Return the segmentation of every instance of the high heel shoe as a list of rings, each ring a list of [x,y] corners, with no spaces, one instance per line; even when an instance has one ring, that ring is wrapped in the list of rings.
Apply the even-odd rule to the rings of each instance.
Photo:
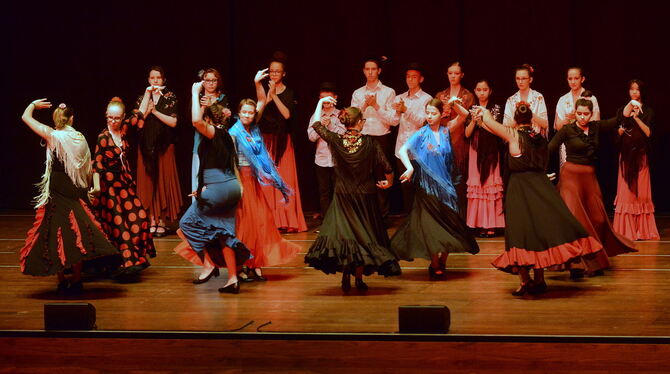
[[[441,267],[436,269],[431,266],[428,267],[429,279],[432,280],[440,280],[445,278],[445,272]]]
[[[241,282],[237,281],[234,283],[232,283],[223,287],[218,289],[219,293],[224,293],[239,294],[240,288],[240,283]]]
[[[515,296],[522,296],[529,292],[532,286],[532,283],[530,282],[526,282],[528,283],[522,283],[518,289],[512,292],[512,295]]]
[[[547,285],[545,281],[541,281],[543,282],[537,283],[533,282],[533,283],[528,292],[533,295],[536,295],[544,293],[547,289]]]
[[[220,273],[219,269],[215,267],[205,278],[198,278],[192,281],[193,284],[202,284],[207,282],[213,277],[211,276],[217,277],[221,274]]]
[[[357,279],[359,278],[355,279],[355,285],[358,290],[363,291],[367,291],[369,287],[367,285],[362,279]]]
[[[251,278],[257,281],[264,281],[268,280],[262,275],[263,274],[258,272],[255,270],[259,270],[260,272],[260,268],[250,268],[248,273],[250,278]]]
[[[62,295],[66,294],[68,292],[69,282],[67,279],[58,283],[57,290],[58,293]]]
[[[343,273],[341,284],[342,291],[346,293],[347,292],[351,290],[350,276],[346,273]]]
[[[576,280],[581,279],[585,277],[585,271],[582,269],[570,269],[569,271],[570,275],[571,276],[569,276],[571,280]]]
[[[237,274],[238,281],[245,282],[252,282],[255,280],[249,276],[249,270],[245,267],[243,267]]]

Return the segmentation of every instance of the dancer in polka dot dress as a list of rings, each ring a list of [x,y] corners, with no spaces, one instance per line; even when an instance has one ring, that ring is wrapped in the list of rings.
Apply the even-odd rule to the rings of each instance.
[[[104,231],[123,256],[123,261],[121,267],[116,275],[121,277],[135,274],[150,265],[147,256],[155,257],[156,252],[151,235],[148,215],[136,193],[136,184],[131,175],[126,153],[128,145],[122,135],[124,123],[125,107],[119,98],[113,98],[107,106],[107,126],[98,136],[92,168],[94,172],[100,174],[101,193],[93,202],[94,212]]]

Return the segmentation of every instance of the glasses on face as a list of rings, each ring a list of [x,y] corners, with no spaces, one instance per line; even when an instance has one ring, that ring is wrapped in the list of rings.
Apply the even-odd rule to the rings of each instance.
[[[283,73],[283,70],[269,70],[269,73],[272,74],[279,74]]]
[[[122,120],[122,118],[120,117],[114,117],[108,116],[106,117],[107,121],[112,122],[121,122]]]
[[[205,79],[204,82],[207,83],[216,83],[219,81],[216,79]]]

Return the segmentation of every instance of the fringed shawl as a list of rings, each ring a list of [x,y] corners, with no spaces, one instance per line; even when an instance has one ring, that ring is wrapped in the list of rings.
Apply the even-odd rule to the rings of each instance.
[[[37,209],[48,202],[49,198],[49,190],[50,180],[54,158],[63,162],[66,173],[72,181],[75,186],[82,188],[89,188],[89,177],[91,173],[91,156],[89,148],[85,138],[81,133],[75,130],[71,126],[67,126],[60,130],[53,130],[47,140],[47,144],[45,170],[41,182],[37,184],[40,193],[34,200]]]
[[[458,211],[456,190],[454,186],[457,178],[452,177],[454,161],[448,128],[443,126],[439,127],[439,137],[440,141],[438,145],[429,125],[425,125],[409,138],[406,144],[408,150],[415,161],[419,164],[420,168],[414,174],[414,182],[416,183],[429,194],[433,195],[453,210]]]
[[[262,185],[271,185],[278,189],[282,194],[285,201],[288,201],[288,196],[293,194],[291,188],[284,182],[279,173],[266,148],[262,137],[258,127],[254,122],[251,127],[251,133],[246,130],[240,120],[238,119],[234,125],[230,128],[229,133],[235,140],[238,151],[246,158],[250,165],[255,176]]]

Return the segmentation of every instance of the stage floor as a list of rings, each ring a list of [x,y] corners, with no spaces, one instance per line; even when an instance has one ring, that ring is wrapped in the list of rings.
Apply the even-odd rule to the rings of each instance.
[[[5,212],[0,217],[0,330],[43,330],[43,303],[63,301],[83,301],[92,303],[97,309],[98,330],[233,331],[344,333],[353,332],[393,333],[398,331],[397,308],[402,305],[448,305],[452,318],[450,333],[465,334],[616,336],[670,336],[670,217],[657,217],[662,240],[635,243],[639,253],[612,258],[613,268],[604,276],[571,281],[566,273],[547,273],[549,292],[540,296],[513,297],[509,294],[518,284],[518,278],[491,268],[490,261],[504,249],[503,237],[479,240],[481,251],[478,255],[458,254],[449,257],[447,281],[428,281],[426,261],[402,262],[403,275],[395,278],[366,277],[370,291],[361,294],[354,289],[346,296],[340,290],[340,275],[328,275],[304,266],[302,256],[317,235],[313,232],[284,235],[304,249],[301,255],[286,265],[264,269],[268,282],[243,283],[240,295],[219,294],[216,290],[225,283],[225,274],[202,285],[191,284],[198,270],[171,251],[178,241],[175,235],[155,240],[158,255],[143,273],[139,283],[120,284],[110,280],[98,280],[85,284],[85,292],[80,298],[62,298],[55,291],[56,277],[30,277],[19,273],[18,254],[33,218],[31,212]]]

